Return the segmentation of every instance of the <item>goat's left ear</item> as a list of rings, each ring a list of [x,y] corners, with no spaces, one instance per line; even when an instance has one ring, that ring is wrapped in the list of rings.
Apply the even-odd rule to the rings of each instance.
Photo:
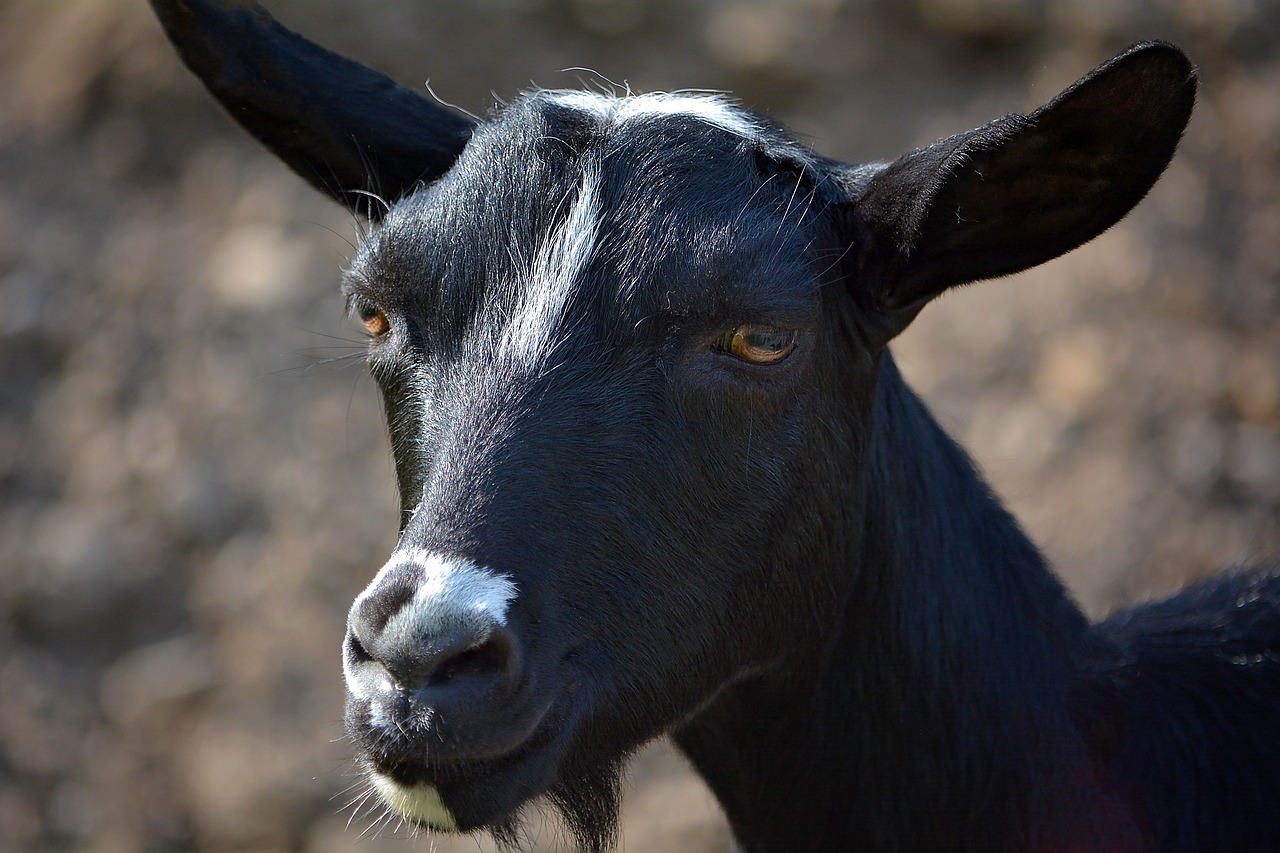
[[[912,152],[890,164],[853,173],[854,186],[844,221],[852,232],[842,236],[855,244],[855,286],[887,318],[890,336],[906,325],[926,302],[953,285],[1012,273],[1052,259],[1090,240],[1118,221],[1143,198],[1168,164],[1191,115],[1197,85],[1194,67],[1173,44],[1141,43],[1095,69],[1030,116],[1012,114],[987,125]]]

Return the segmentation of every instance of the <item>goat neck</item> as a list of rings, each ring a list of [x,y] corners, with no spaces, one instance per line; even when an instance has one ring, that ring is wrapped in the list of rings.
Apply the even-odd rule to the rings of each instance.
[[[677,732],[675,740],[711,785],[745,851],[790,850],[799,829],[815,849],[921,850],[926,849],[1040,849],[1087,849],[1099,839],[1111,839],[1113,849],[1143,849],[1123,804],[1110,801],[1093,778],[1085,748],[1063,704],[1071,677],[1089,659],[1106,652],[1090,635],[1087,621],[962,451],[940,428],[906,385],[886,352],[879,373],[866,475],[849,500],[864,507],[860,536],[832,535],[854,544],[840,557],[858,577],[838,627],[823,643],[803,647],[768,672],[738,684]]]

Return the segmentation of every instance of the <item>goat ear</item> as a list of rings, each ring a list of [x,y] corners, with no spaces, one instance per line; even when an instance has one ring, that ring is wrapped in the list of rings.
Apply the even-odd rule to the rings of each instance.
[[[391,201],[448,170],[472,134],[472,121],[403,87],[378,72],[329,51],[282,27],[258,4],[223,0],[151,0],[152,8],[185,63],[239,123],[309,183],[351,209],[377,218],[383,211],[372,203],[374,196]]]
[[[1029,116],[1012,114],[981,127],[912,152],[890,164],[854,173],[851,212],[859,233],[845,236],[860,243],[858,279],[870,283],[870,297],[898,332],[926,302],[953,285],[1012,273],[1052,259],[1090,240],[1118,221],[1144,197],[1171,159],[1192,111],[1197,86],[1194,67],[1173,44],[1141,43],[1100,66]]]

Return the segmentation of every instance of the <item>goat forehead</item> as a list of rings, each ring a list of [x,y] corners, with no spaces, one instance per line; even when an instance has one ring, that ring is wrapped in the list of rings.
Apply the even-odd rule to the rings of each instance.
[[[413,220],[431,219],[444,226],[451,237],[459,224],[478,223],[498,212],[505,218],[537,219],[539,212],[565,196],[586,163],[597,161],[605,183],[624,184],[632,194],[643,194],[644,188],[672,193],[672,176],[686,183],[717,184],[737,165],[739,173],[750,161],[749,150],[769,146],[788,149],[786,156],[808,163],[812,155],[784,134],[722,97],[681,93],[616,97],[589,92],[541,90],[522,97],[480,126],[450,172],[434,186],[416,195],[405,213]]]
[[[449,175],[396,206],[356,263],[362,278],[399,279],[401,289],[436,290],[436,299],[422,306],[427,311],[472,304],[479,300],[512,315],[533,304],[556,309],[539,317],[556,317],[572,293],[589,285],[594,304],[618,303],[646,317],[682,298],[701,299],[710,275],[722,278],[749,257],[780,257],[776,238],[791,232],[777,227],[750,153],[771,131],[722,99],[687,95],[612,97],[592,93],[538,92],[515,104],[479,130]],[[801,217],[799,204],[787,207],[795,225]]]

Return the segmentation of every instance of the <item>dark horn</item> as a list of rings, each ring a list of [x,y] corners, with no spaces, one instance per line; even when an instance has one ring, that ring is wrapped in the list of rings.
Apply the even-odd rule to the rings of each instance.
[[[284,28],[259,5],[215,0],[150,0],[165,31],[186,64],[239,123],[309,183],[351,209],[379,216],[383,211],[371,202],[370,193],[392,202],[421,182],[433,180],[448,170],[468,140],[475,125],[470,119],[439,105],[366,66],[325,49]]]

